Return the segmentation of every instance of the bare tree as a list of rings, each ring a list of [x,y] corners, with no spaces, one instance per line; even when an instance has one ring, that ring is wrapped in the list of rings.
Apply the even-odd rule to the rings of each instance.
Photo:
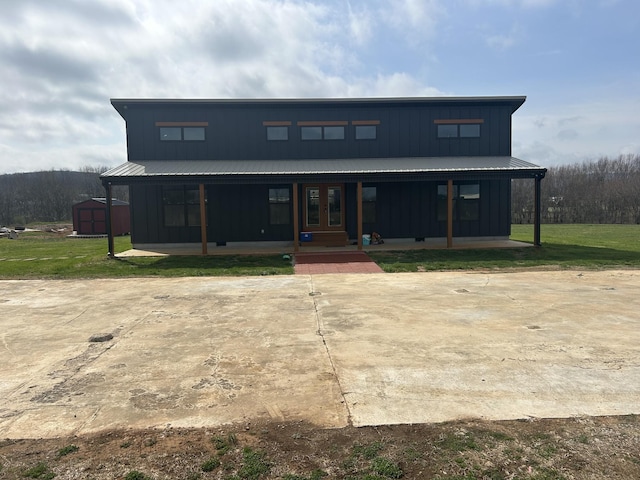
[[[542,221],[548,223],[640,223],[640,155],[622,155],[614,159],[603,157],[594,161],[554,167],[549,168],[546,176],[542,183]],[[517,223],[532,223],[533,192],[529,181],[516,180],[512,181],[512,222]]]

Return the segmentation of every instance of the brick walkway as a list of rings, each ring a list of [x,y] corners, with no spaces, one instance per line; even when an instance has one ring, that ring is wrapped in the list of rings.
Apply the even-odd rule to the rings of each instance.
[[[299,253],[295,254],[295,264],[294,266],[295,274],[307,274],[354,273],[383,273],[383,271],[365,252],[331,252],[329,253]]]

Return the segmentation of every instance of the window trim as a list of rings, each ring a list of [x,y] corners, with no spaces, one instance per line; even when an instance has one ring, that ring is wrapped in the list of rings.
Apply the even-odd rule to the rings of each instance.
[[[269,218],[269,225],[274,226],[291,225],[291,217],[292,213],[291,202],[292,193],[290,188],[287,186],[269,186],[268,189]],[[286,222],[274,222],[274,215],[272,215],[272,206],[287,206],[287,218]],[[275,200],[272,202],[272,190],[287,191],[287,201],[280,200],[281,197],[277,194],[274,195]]]
[[[268,142],[276,141],[274,142],[283,141],[289,141],[289,126],[285,125],[266,125],[266,138]],[[274,138],[270,138],[270,132],[277,132],[275,131],[285,132],[284,138],[277,138],[277,136]]]
[[[362,223],[367,225],[376,224],[378,215],[377,214],[377,185],[371,185],[367,186],[363,185],[362,189],[362,204],[363,214]],[[373,196],[373,200],[365,200],[365,189],[373,189],[374,194]],[[372,210],[373,219],[365,218],[365,204],[372,207],[366,210]],[[370,219],[372,221],[366,221]]]
[[[300,140],[304,142],[311,141],[344,141],[346,137],[345,125],[335,125],[300,125]],[[340,128],[342,131],[342,135],[339,139],[338,137],[332,138],[327,138],[326,129],[329,128]],[[315,129],[320,128],[320,137],[308,138],[304,138],[303,132],[308,129]],[[297,122],[300,124],[301,122]]]
[[[206,141],[206,127],[208,126],[208,122],[156,122],[155,125],[159,130],[159,140],[162,142],[202,142]],[[180,138],[164,139],[162,133],[164,129],[175,129],[180,131]],[[202,138],[194,139],[196,138],[185,138],[185,129],[202,129]]]
[[[162,209],[162,226],[165,228],[190,228],[201,227],[200,202],[200,198],[199,187],[194,187],[191,185],[164,185],[161,187]],[[182,207],[182,223],[178,224],[167,225],[166,218],[166,210],[167,206],[174,207]],[[174,203],[167,203],[165,200],[165,191],[178,191],[182,193],[182,202]],[[193,225],[189,221],[190,206],[192,208],[197,207],[198,211],[196,216],[194,216],[195,221]],[[188,192],[192,192],[194,191],[198,193],[195,197],[197,201],[190,201]],[[205,210],[207,203],[207,192],[205,188]],[[208,217],[206,220],[208,226]]]
[[[182,127],[182,137],[183,141],[192,142],[201,141],[205,141],[206,139],[206,132],[204,127]],[[189,130],[193,132],[197,131],[201,131],[202,133],[202,138],[186,138],[186,131]]]
[[[481,131],[480,124],[459,124],[458,127],[458,132],[459,138],[479,138],[481,135]],[[477,127],[477,134],[472,135],[462,134],[463,127]]]
[[[467,135],[464,136],[460,134],[460,125],[480,125],[484,124],[484,119],[480,118],[469,119],[459,118],[457,119],[436,119],[432,122],[436,125],[436,138],[441,139],[464,138],[480,138],[482,129],[478,127],[478,135],[471,136]],[[456,130],[456,135],[440,135],[441,126],[455,126]]]
[[[165,142],[172,142],[182,141],[182,134],[183,136],[182,128],[178,127],[159,127],[160,141]],[[171,138],[163,138],[168,135],[168,131],[172,131],[172,132],[176,133],[178,138],[174,138],[174,135],[171,136]]]
[[[305,142],[310,141],[337,141],[346,140],[346,128],[349,123],[348,121],[338,120],[321,121],[317,120],[311,121],[297,121],[295,125],[299,127],[299,136],[300,140]],[[342,127],[342,138],[326,138],[325,127]],[[304,138],[303,131],[307,128],[320,128],[320,138]]]
[[[453,182],[453,222],[479,222],[481,218],[480,210],[481,202],[481,182],[469,181]],[[447,222],[446,214],[442,214],[446,210],[446,194],[447,184],[439,182],[436,188],[436,220],[439,222]],[[466,199],[460,196],[460,187],[477,186],[477,198],[471,199]],[[463,207],[463,202],[473,202],[475,205],[475,218],[461,218],[464,212]],[[445,190],[445,195],[439,194],[442,186]],[[441,206],[444,201],[445,207]]]
[[[377,125],[354,125],[354,139],[358,141],[370,141],[377,140],[378,130]],[[359,137],[358,132],[365,129],[373,129],[373,136],[363,136]]]

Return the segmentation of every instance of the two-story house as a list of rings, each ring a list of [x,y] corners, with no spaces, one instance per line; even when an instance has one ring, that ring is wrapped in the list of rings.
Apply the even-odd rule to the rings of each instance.
[[[101,175],[109,199],[112,185],[130,185],[132,243],[136,249],[161,244],[200,243],[204,254],[210,249],[246,242],[270,242],[274,245],[290,245],[295,251],[307,245],[338,245],[357,244],[362,249],[362,235],[376,231],[387,241],[419,241],[428,238],[444,238],[451,247],[454,237],[477,238],[507,238],[510,233],[510,188],[512,178],[532,178],[537,210],[534,244],[539,244],[539,185],[547,170],[511,156],[512,114],[525,102],[525,96],[509,97],[447,97],[425,98],[189,100],[131,99],[112,99],[111,103],[126,122],[128,162]],[[112,235],[108,249],[113,252]]]

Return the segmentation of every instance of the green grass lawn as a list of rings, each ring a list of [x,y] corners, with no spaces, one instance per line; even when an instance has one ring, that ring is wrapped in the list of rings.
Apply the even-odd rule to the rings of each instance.
[[[0,237],[0,278],[11,279],[42,278],[88,278],[142,276],[215,276],[230,275],[237,276],[291,274],[293,270],[291,263],[280,255],[177,256],[161,257],[133,257],[118,259],[107,259],[107,239],[74,239],[38,232],[21,233],[17,241]],[[370,256],[387,272],[479,269],[542,268],[640,268],[640,225],[541,225],[542,248],[529,247],[506,249],[443,250],[425,249],[420,250],[371,252]],[[533,227],[529,225],[513,225],[511,239],[532,243]],[[130,237],[115,237],[115,253],[131,249]]]
[[[111,259],[107,257],[107,238],[74,239],[37,232],[24,232],[15,241],[0,237],[0,278],[11,279],[56,278],[86,278],[148,276],[165,276],[169,277],[192,276],[240,276],[290,274],[294,272],[291,262],[285,260],[279,255],[182,256],[156,257],[136,257]],[[131,249],[130,236],[114,238],[115,253]]]
[[[389,252],[381,251],[368,254],[387,272],[404,272],[446,270],[523,268],[541,267],[554,268],[640,268],[640,225],[541,225],[541,248],[532,247],[503,249],[435,250],[418,250]],[[513,225],[511,239],[531,243],[533,238],[533,225]]]

